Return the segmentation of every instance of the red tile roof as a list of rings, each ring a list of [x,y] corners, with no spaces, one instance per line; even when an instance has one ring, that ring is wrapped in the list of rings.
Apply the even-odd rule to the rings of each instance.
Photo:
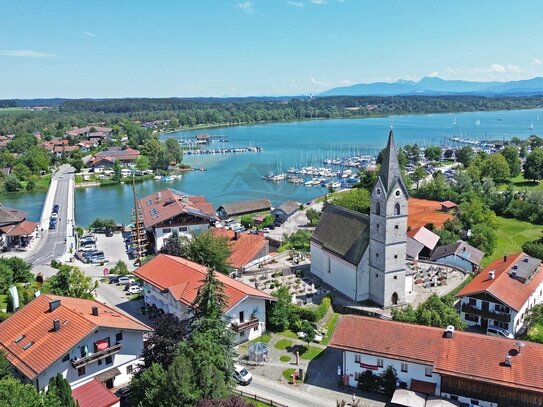
[[[49,295],[41,295],[19,310],[13,315],[0,324],[0,350],[4,351],[8,360],[23,374],[28,378],[32,380],[56,361],[65,355],[75,346],[99,327],[143,331],[151,331],[149,327],[130,316],[117,309],[95,301]],[[60,306],[53,311],[49,311],[49,302],[57,299],[61,301]],[[60,320],[60,329],[56,332],[52,331],[54,319]],[[98,316],[92,315],[92,306],[98,307]],[[25,350],[24,347],[32,342],[31,346]],[[21,341],[15,341],[24,335]]]
[[[97,132],[111,133],[112,132],[112,128],[103,127],[95,126],[86,126],[88,127],[79,128],[75,128],[66,132],[66,134],[74,136],[85,134],[90,132],[90,130],[94,128]]]
[[[229,239],[229,246],[232,252],[229,261],[231,267],[238,269],[246,265],[253,260],[254,260],[258,253],[262,251],[268,244],[267,240],[264,236],[245,233],[239,233],[237,241],[235,238],[236,235],[234,231],[227,229],[220,229],[213,228],[212,231],[215,236],[226,237]]]
[[[26,220],[14,225],[0,227],[0,231],[1,231],[7,236],[26,236],[30,235],[35,231],[37,227],[37,223],[31,222]]]
[[[158,254],[157,256],[136,270],[134,274],[138,277],[161,290],[169,290],[174,298],[186,305],[192,304],[203,281],[208,270],[206,267],[183,258],[162,254]],[[249,296],[270,300],[274,300],[274,297],[232,278],[220,273],[215,272],[216,278],[224,284],[224,291],[228,299],[225,312],[244,299]]]
[[[150,227],[168,220],[176,216],[183,214],[187,214],[209,220],[218,220],[212,204],[207,202],[205,197],[201,196],[193,196],[169,188],[142,198],[138,200],[138,205],[141,209],[142,216],[145,227]]]
[[[77,388],[72,391],[73,398],[77,400],[79,407],[109,407],[113,406],[119,402],[119,398],[112,393],[104,384],[95,379],[94,379]]]
[[[446,201],[441,202],[442,207],[449,209],[456,208],[458,205],[455,203],[451,201],[448,200]]]
[[[543,345],[527,342],[518,355],[514,340],[466,332],[456,331],[451,339],[444,338],[444,329],[351,315],[341,316],[329,346],[345,350],[418,363],[432,365],[435,372],[444,375],[464,378],[542,393],[543,393],[543,376],[540,371],[543,360]],[[512,367],[505,367],[503,363],[507,354],[512,354]]]
[[[407,236],[412,238],[425,246],[431,250],[436,246],[440,238],[439,236],[423,226],[420,227],[415,229],[413,229],[407,232]]]
[[[543,274],[541,264],[536,267],[538,271],[533,274],[531,278],[523,282],[511,277],[509,273],[516,264],[522,265],[522,262],[525,257],[535,260],[535,259],[521,252],[501,258],[495,260],[480,273],[455,296],[460,297],[468,296],[484,292],[489,294],[515,310],[519,311],[533,293],[543,282]],[[490,280],[489,275],[489,271],[494,271],[494,278]]]

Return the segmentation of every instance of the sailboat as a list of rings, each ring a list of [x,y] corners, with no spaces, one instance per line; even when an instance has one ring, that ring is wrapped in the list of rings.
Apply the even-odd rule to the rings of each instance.
[[[529,130],[533,130],[534,128],[533,123],[531,123],[529,127]]]
[[[475,123],[478,128],[480,125],[480,120],[476,120],[476,121]]]
[[[452,124],[453,125],[457,125],[457,122],[456,115]]]

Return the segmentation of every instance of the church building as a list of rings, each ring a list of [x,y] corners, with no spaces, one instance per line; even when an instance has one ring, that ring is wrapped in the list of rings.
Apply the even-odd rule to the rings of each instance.
[[[408,192],[402,178],[392,131],[390,131],[387,146],[384,151],[379,176],[372,190],[370,214],[366,215],[331,204],[326,204],[320,221],[311,239],[311,272],[352,300],[357,301],[369,300],[384,308],[406,303],[406,294],[412,290],[412,276],[407,272],[406,259]]]

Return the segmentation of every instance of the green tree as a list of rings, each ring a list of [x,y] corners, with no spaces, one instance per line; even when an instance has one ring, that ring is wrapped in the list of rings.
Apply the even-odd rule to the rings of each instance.
[[[135,161],[135,165],[138,170],[143,171],[149,169],[151,165],[150,161],[146,156],[142,155],[140,155]]]
[[[183,157],[183,152],[177,140],[172,138],[168,138],[165,142],[165,147],[167,155],[168,163],[172,163],[177,164],[181,162]]]
[[[425,157],[427,160],[437,162],[435,161],[440,161],[441,157],[441,148],[437,146],[430,146],[425,149],[424,153]]]
[[[534,324],[538,323],[543,324],[543,304],[536,304],[529,310],[527,315],[526,318],[526,322],[531,325]]]
[[[162,314],[155,321],[155,329],[149,338],[148,343],[143,352],[144,369],[148,369],[152,364],[158,364],[167,369],[172,362],[179,344],[189,333],[188,325],[187,321],[179,321],[176,317],[171,314]]]
[[[254,225],[254,221],[252,216],[250,215],[243,215],[242,217],[241,215],[240,223],[247,229],[251,229]]]
[[[475,247],[484,252],[488,256],[492,255],[496,247],[497,243],[497,237],[492,227],[485,224],[478,224],[473,227],[470,235],[468,240],[469,244]]]
[[[482,175],[486,177],[490,177],[495,183],[502,183],[508,180],[511,176],[509,168],[509,164],[506,159],[503,155],[497,153],[490,156],[484,161],[481,170]]]
[[[474,158],[475,154],[472,147],[468,146],[466,146],[456,151],[455,156],[456,156],[456,160],[461,163],[464,167],[468,167],[472,159]]]
[[[396,389],[397,385],[397,380],[398,378],[396,370],[392,366],[388,366],[383,372],[379,374],[379,379],[380,391],[385,394],[389,396],[393,395]]]
[[[212,269],[222,273],[228,273],[229,269],[229,260],[231,251],[227,237],[215,236],[210,230],[193,235],[191,239],[184,239],[183,248],[182,252],[183,256],[191,260],[204,265]]]
[[[149,160],[151,168],[154,170],[165,169],[168,167],[168,159],[164,145],[160,143],[156,136],[146,141],[143,147],[142,152]]]
[[[24,384],[12,376],[7,376],[0,380],[0,407],[46,407],[41,396],[32,384]]]
[[[3,351],[0,350],[0,380],[4,378],[5,377],[11,377],[13,373],[13,368],[11,364],[7,359]]]
[[[370,203],[370,195],[367,189],[353,189],[347,192],[341,193],[334,197],[332,203],[339,206],[344,207],[348,209],[362,213],[367,214],[369,213]]]
[[[20,180],[27,180],[28,178],[32,173],[30,169],[24,164],[22,163],[18,163],[20,164],[15,165],[12,170],[13,174]]]
[[[61,265],[57,273],[45,281],[44,291],[52,294],[76,298],[89,299],[93,299],[94,297],[93,292],[99,284],[96,280],[93,284],[92,277],[91,277],[84,274],[79,268],[75,266]]]
[[[291,250],[295,250],[300,251],[309,252],[310,248],[310,241],[312,233],[308,230],[300,229],[288,236],[285,233],[283,243],[280,248],[280,251]]]
[[[511,176],[514,177],[518,176],[521,172],[521,165],[519,157],[519,151],[517,147],[513,145],[508,145],[499,153],[504,156],[508,164]]]
[[[182,257],[183,255],[183,250],[182,243],[180,239],[177,231],[174,231],[169,237],[164,240],[164,244],[160,250],[160,254],[161,253],[173,256]]]
[[[63,375],[59,373],[50,379],[45,397],[45,402],[46,406],[51,406],[56,403],[60,407],[77,407],[78,403],[74,399],[72,396],[72,391],[70,385],[66,379],[62,376]]]
[[[110,273],[116,275],[121,276],[125,276],[130,274],[127,264],[123,261],[121,260],[120,259],[110,271]]]
[[[306,217],[308,218],[310,226],[315,226],[319,223],[322,213],[312,208],[310,208],[306,210]]]
[[[424,180],[426,178],[427,174],[423,167],[419,166],[417,166],[411,175],[411,177],[413,181],[416,185],[416,189],[419,189],[420,181]]]
[[[310,322],[306,320],[302,320],[300,324],[300,331],[304,333],[305,335],[304,340],[307,344],[309,348],[310,343],[314,341],[316,335],[316,331],[315,330]]]
[[[467,230],[479,224],[485,224],[491,227],[497,227],[497,221],[495,213],[478,197],[475,197],[460,204],[459,207],[458,218]]]
[[[114,163],[113,171],[114,171],[112,179],[115,181],[119,182],[122,179],[121,166],[118,160],[115,160]]]
[[[403,308],[396,308],[392,310],[392,316],[394,320],[405,322],[415,323],[421,325],[440,327],[446,327],[451,325],[458,329],[463,329],[465,325],[453,305],[453,303],[449,297],[440,297],[433,293],[429,298],[415,309],[410,305]]]
[[[281,286],[272,294],[278,301],[273,302],[270,310],[267,314],[268,321],[267,324],[271,330],[278,332],[284,331],[289,328],[292,305],[292,298],[288,286]]]
[[[20,181],[17,176],[13,175],[9,175],[6,179],[4,183],[4,189],[8,192],[14,192],[20,190],[22,187]]]
[[[137,372],[130,383],[130,393],[129,398],[132,405],[138,407],[165,407],[168,405],[164,403],[164,396],[168,393],[171,388],[170,384],[166,380],[166,372],[160,363],[152,363],[147,369]]]
[[[524,177],[526,179],[536,181],[543,179],[543,149],[539,148],[535,148],[527,157],[524,164],[523,163]]]
[[[360,180],[355,186],[358,188],[362,188],[367,190],[370,191],[372,190],[377,180],[379,171],[377,170],[371,171],[373,170],[371,170],[366,169],[359,172]]]
[[[114,229],[116,226],[115,221],[112,219],[95,218],[93,221],[89,226],[90,231],[91,230],[104,231],[109,228],[110,229]]]

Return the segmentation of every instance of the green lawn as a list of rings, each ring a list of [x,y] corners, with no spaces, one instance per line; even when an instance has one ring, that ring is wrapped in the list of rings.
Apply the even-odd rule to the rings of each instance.
[[[304,347],[305,351],[301,352],[300,353],[300,357],[303,359],[308,360],[312,360],[320,356],[320,354],[326,349],[318,347],[310,346],[308,347]]]
[[[530,327],[528,331],[527,336],[528,340],[532,341],[533,342],[543,343],[543,325],[540,323],[536,323]]]
[[[291,359],[292,358],[288,355],[284,355],[280,356],[280,361],[283,362],[289,362]]]
[[[287,348],[292,346],[293,342],[287,339],[280,339],[274,346],[275,348],[280,350],[284,350]]]
[[[44,191],[48,189],[51,180],[51,176],[52,175],[48,174],[47,175],[41,176],[35,184],[34,191]],[[21,181],[22,191],[26,190],[27,181]]]
[[[0,312],[5,309],[7,308],[7,295],[0,295]]]
[[[278,334],[289,338],[298,339],[298,338],[297,334],[291,331],[291,330],[287,330],[279,333]]]
[[[543,183],[530,181],[525,179],[522,175],[509,179],[511,184],[512,184],[515,191],[519,191],[534,190],[543,191]],[[507,190],[508,184],[502,184],[498,186],[498,190],[502,190],[503,191]]]
[[[333,315],[325,326],[325,327],[327,331],[326,335],[323,339],[322,344],[323,345],[327,346],[329,342],[330,341],[336,326],[339,319],[340,314],[336,313],[333,314]]]
[[[292,379],[292,374],[298,369],[294,368],[287,368],[289,369],[285,369],[282,373],[283,377],[290,382]]]
[[[492,255],[484,258],[482,266],[485,267],[494,259],[502,257],[503,255],[518,252],[522,250],[522,246],[525,242],[534,240],[542,236],[543,227],[519,220],[500,217],[498,215],[498,227],[496,228],[497,242],[497,246]]]

